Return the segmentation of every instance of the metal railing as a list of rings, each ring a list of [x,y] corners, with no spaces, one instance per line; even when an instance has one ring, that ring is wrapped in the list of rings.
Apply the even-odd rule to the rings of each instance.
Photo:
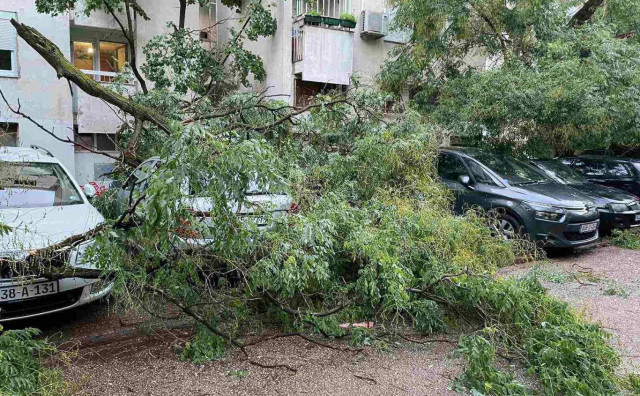
[[[294,0],[293,9],[293,17],[296,17],[304,15],[313,10],[317,11],[323,16],[337,18],[343,13],[351,13],[351,0]]]
[[[304,33],[302,29],[294,29],[292,33],[292,62],[298,62],[303,60]]]

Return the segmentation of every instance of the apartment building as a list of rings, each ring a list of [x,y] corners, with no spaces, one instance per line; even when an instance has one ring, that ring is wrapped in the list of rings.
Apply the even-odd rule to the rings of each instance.
[[[155,35],[167,32],[167,18],[178,18],[178,0],[137,0],[151,20],[136,20],[135,29],[138,48],[130,48],[115,19],[107,13],[95,12],[86,17],[80,8],[74,13],[55,16],[38,14],[33,0],[3,0],[0,4],[0,87],[11,104],[21,103],[21,110],[52,131],[55,137],[44,132],[28,120],[18,117],[0,102],[0,145],[42,146],[62,161],[81,183],[92,181],[101,182],[113,166],[109,158],[85,151],[65,141],[79,141],[103,151],[117,153],[116,131],[121,123],[119,114],[107,104],[58,79],[50,66],[17,35],[9,22],[12,18],[36,28],[55,43],[74,64],[101,84],[110,84],[129,60],[131,51],[135,51],[140,65],[145,61],[142,48]],[[315,95],[330,89],[347,89],[354,74],[364,82],[372,82],[391,48],[407,40],[407,32],[393,32],[390,28],[394,13],[380,0],[278,0],[271,9],[278,22],[277,34],[244,46],[262,58],[267,72],[266,81],[254,83],[253,89],[266,90],[293,105],[304,106]],[[243,15],[212,0],[210,7],[191,6],[187,8],[186,27],[197,32],[204,45],[229,40],[231,28],[241,29]],[[124,86],[132,94],[140,87],[134,81]]]

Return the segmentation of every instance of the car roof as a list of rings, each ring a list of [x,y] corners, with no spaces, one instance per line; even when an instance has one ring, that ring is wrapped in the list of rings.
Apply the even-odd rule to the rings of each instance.
[[[23,147],[10,147],[0,146],[0,162],[27,162],[50,163],[59,163],[59,161],[47,153],[43,150]]]
[[[442,152],[446,152],[460,154],[464,155],[469,157],[474,155],[475,154],[484,152],[484,151],[476,148],[457,146],[455,147],[441,147],[439,150]]]
[[[581,155],[573,157],[576,158],[580,158],[598,160],[613,162],[640,162],[640,159],[631,158],[619,157],[614,157],[602,155]]]

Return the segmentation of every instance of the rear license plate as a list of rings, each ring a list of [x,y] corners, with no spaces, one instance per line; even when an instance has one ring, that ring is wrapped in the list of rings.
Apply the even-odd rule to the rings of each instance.
[[[53,282],[31,283],[25,283],[22,285],[0,288],[0,302],[19,300],[43,296],[58,293],[58,282],[52,281]]]
[[[580,233],[587,233],[595,231],[597,229],[598,223],[591,223],[587,224],[584,224],[580,226]]]
[[[635,222],[640,222],[640,214],[636,214],[635,217]]]

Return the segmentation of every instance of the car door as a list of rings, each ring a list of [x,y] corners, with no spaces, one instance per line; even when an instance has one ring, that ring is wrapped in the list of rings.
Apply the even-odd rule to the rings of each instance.
[[[465,164],[473,181],[473,193],[468,195],[468,204],[472,206],[478,206],[487,211],[499,207],[503,207],[506,200],[504,187],[499,185],[484,168],[481,164],[474,160],[469,158],[462,158]]]
[[[471,176],[468,170],[459,156],[451,153],[444,152],[439,154],[438,167],[438,174],[441,180],[453,193],[455,197],[454,212],[461,214],[466,209],[474,204],[472,203],[477,200],[474,196],[474,190],[464,186],[459,180],[460,176]]]

